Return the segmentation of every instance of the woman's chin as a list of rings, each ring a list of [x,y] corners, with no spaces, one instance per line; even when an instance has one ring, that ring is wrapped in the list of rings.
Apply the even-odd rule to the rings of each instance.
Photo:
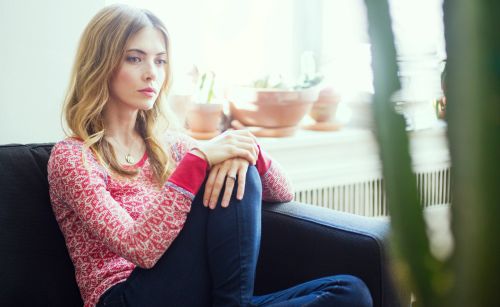
[[[146,106],[145,106],[141,108],[140,109],[144,111],[148,111],[152,109],[154,105],[154,103],[151,104]]]
[[[154,106],[155,102],[155,100],[150,100],[152,101],[148,101],[143,103],[138,106],[139,109],[145,111],[151,110]]]

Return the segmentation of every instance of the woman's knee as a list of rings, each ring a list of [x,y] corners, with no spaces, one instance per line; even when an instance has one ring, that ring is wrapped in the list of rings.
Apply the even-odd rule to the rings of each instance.
[[[249,166],[246,176],[245,181],[245,192],[248,191],[254,193],[258,193],[260,196],[262,193],[262,185],[260,177],[257,168],[254,166]]]
[[[246,174],[245,181],[244,195],[242,200],[236,199],[236,193],[238,189],[239,181],[242,179],[238,178],[234,186],[231,194],[230,203],[229,207],[237,205],[239,203],[247,203],[247,202],[260,204],[262,197],[262,185],[259,174],[255,166],[249,166]],[[193,204],[197,203],[202,204],[203,197],[205,193],[205,183],[202,188],[197,194],[194,200],[193,199]],[[224,190],[220,192],[219,199],[219,203],[222,199],[222,195],[224,194]],[[220,206],[218,205],[216,208]]]
[[[257,170],[255,166],[250,166],[248,169],[245,180],[245,186],[243,198],[242,200],[238,200],[234,199],[237,203],[241,203],[244,207],[246,203],[253,208],[256,208],[256,210],[260,207],[262,199],[262,184]],[[235,191],[237,188],[235,185]],[[235,197],[235,194],[232,195]]]
[[[322,306],[322,304],[334,304],[337,306],[348,306],[371,307],[373,304],[371,295],[367,286],[361,279],[351,275],[336,275],[334,276],[326,277],[316,280],[315,291],[322,293],[310,306]]]
[[[372,297],[369,290],[367,286],[360,278],[350,275],[341,275],[337,276],[340,280],[343,287],[347,289],[353,303],[352,307],[353,306],[358,306],[369,307],[373,306],[373,302]]]

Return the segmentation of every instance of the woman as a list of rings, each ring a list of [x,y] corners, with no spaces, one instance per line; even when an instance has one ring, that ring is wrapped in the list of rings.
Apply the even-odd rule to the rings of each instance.
[[[310,306],[371,306],[371,297],[363,282],[351,276],[339,276],[320,279],[269,295],[253,296],[253,285],[260,238],[260,214],[261,198],[270,201],[290,201],[293,196],[290,186],[277,165],[258,146],[254,137],[247,131],[229,131],[201,145],[180,134],[173,133],[159,134],[159,122],[163,118],[162,105],[170,83],[170,43],[164,26],[159,19],[149,12],[122,5],[114,5],[102,9],[89,23],[81,39],[65,104],[65,118],[71,132],[69,137],[54,146],[48,165],[51,203],[75,267],[76,277],[85,306]]]

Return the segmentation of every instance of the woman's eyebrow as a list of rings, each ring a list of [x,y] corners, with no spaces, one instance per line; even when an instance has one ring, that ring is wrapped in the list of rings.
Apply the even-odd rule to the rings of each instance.
[[[140,53],[144,55],[146,55],[148,54],[144,51],[140,49],[132,48],[133,49],[129,49],[125,52],[136,52]],[[166,54],[166,51],[162,51],[156,54],[157,55],[162,55]]]

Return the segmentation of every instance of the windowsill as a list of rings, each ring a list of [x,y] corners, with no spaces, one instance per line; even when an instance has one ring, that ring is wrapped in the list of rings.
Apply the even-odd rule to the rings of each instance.
[[[334,132],[319,132],[300,130],[293,137],[279,138],[259,138],[260,143],[264,150],[280,163],[288,175],[297,191],[306,190],[335,185],[347,184],[382,178],[382,170],[378,152],[378,146],[373,131],[366,129],[345,128]],[[446,125],[440,124],[433,128],[409,132],[411,154],[413,161],[413,167],[416,172],[423,172],[436,169],[446,168],[450,166],[450,160],[446,136]]]

